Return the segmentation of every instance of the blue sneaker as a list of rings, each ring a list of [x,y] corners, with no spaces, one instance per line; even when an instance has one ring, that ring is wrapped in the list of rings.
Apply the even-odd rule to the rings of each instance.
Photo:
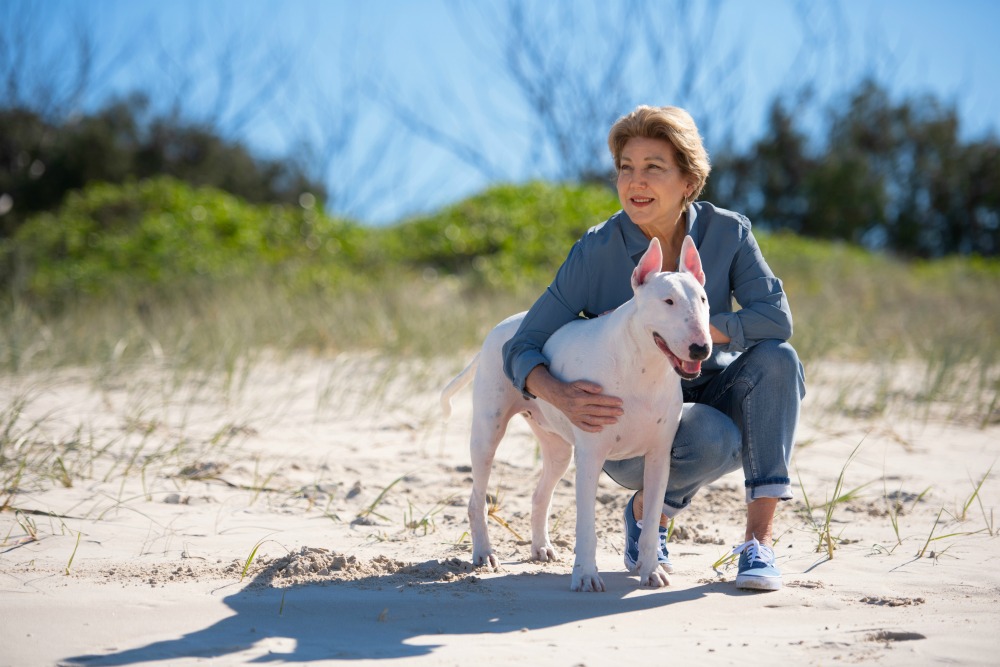
[[[737,588],[750,590],[769,591],[775,591],[780,589],[782,585],[781,572],[774,566],[775,556],[773,550],[770,546],[760,544],[755,537],[732,550],[734,554],[739,554],[738,572],[735,582]]]
[[[626,545],[624,553],[624,562],[628,571],[633,572],[637,569],[639,551],[638,543],[643,523],[642,520],[635,520],[633,509],[634,494],[628,502],[624,512]],[[667,545],[667,528],[659,526],[659,537],[658,561],[667,573],[674,573],[674,568],[670,560]]]

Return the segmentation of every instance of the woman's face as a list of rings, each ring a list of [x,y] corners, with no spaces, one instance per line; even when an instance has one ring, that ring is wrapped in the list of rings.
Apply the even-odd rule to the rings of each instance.
[[[621,155],[617,183],[618,195],[623,208],[632,220],[649,234],[659,231],[664,235],[673,230],[683,211],[683,199],[693,191],[694,185],[691,178],[684,175],[676,165],[674,147],[666,140],[641,137],[633,137],[627,141]]]

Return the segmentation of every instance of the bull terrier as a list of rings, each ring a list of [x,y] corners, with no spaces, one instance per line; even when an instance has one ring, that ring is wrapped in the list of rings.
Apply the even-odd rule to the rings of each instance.
[[[607,394],[622,398],[624,415],[595,434],[576,428],[560,410],[541,399],[526,399],[503,372],[502,347],[516,332],[525,312],[504,320],[488,334],[478,355],[442,390],[441,405],[446,416],[451,413],[450,398],[474,377],[471,449],[473,484],[469,507],[474,566],[499,566],[492,548],[487,527],[487,489],[494,456],[511,418],[520,412],[541,444],[542,472],[532,498],[531,523],[531,559],[545,561],[557,560],[548,532],[548,520],[553,490],[568,468],[575,449],[577,518],[575,557],[571,585],[573,591],[605,591],[596,563],[595,507],[598,481],[604,462],[644,456],[643,503],[647,513],[658,513],[667,487],[672,445],[680,420],[682,406],[681,379],[698,377],[702,361],[711,354],[708,306],[700,257],[691,237],[684,238],[678,272],[662,272],[662,251],[658,240],[653,238],[631,277],[634,296],[617,309],[598,318],[574,320],[557,330],[542,348],[552,374],[563,381],[589,380],[600,385]],[[669,585],[667,573],[657,561],[658,520],[646,520],[641,531],[637,569],[641,586],[658,587]]]

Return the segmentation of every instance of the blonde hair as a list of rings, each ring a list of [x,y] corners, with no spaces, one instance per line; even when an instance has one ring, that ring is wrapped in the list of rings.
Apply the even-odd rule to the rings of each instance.
[[[622,153],[628,140],[637,137],[665,140],[673,146],[678,169],[694,180],[695,186],[691,194],[685,201],[685,205],[696,199],[700,195],[704,188],[711,170],[710,160],[695,122],[687,111],[678,107],[656,107],[641,105],[630,113],[618,119],[611,127],[608,138],[608,145],[614,161],[616,171],[620,171]]]

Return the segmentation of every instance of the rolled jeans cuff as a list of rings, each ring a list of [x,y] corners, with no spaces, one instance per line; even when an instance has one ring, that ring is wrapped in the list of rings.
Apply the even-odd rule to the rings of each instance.
[[[668,519],[673,519],[687,506],[683,505],[678,505],[664,499],[662,506],[662,514]]]
[[[791,486],[789,482],[782,483],[767,483],[751,486],[747,483],[745,490],[746,492],[746,501],[748,504],[754,500],[762,498],[776,498],[782,500],[791,500],[793,497]]]

